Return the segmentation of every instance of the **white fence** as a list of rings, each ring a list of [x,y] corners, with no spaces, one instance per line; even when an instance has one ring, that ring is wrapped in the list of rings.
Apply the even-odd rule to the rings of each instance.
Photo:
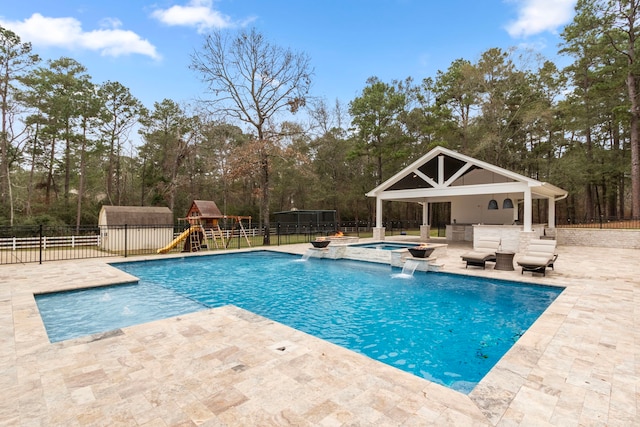
[[[6,238],[0,238],[0,250],[10,250],[37,249],[41,247],[46,250],[47,248],[64,247],[72,248],[89,246],[96,247],[100,245],[100,235],[92,235],[72,236],[43,236],[41,241],[39,236],[19,238],[14,237]]]
[[[102,235],[71,235],[69,236],[42,236],[42,242],[38,236],[26,237],[14,237],[0,238],[0,250],[9,250],[38,249],[42,246],[43,251],[49,248],[56,248],[99,247],[101,244]],[[241,236],[238,230],[223,230],[224,236],[227,240]],[[249,237],[260,235],[258,229],[249,229],[245,231]],[[175,238],[179,233],[174,233]],[[136,227],[131,227],[132,231]]]

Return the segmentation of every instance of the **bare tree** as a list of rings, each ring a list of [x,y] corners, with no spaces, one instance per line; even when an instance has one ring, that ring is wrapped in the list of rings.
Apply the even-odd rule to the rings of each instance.
[[[301,53],[297,53],[273,44],[266,40],[262,34],[253,29],[249,31],[242,30],[233,36],[219,30],[207,35],[201,50],[192,54],[191,68],[200,74],[214,98],[206,101],[213,107],[214,113],[221,114],[224,118],[246,123],[255,133],[255,149],[259,159],[257,167],[260,171],[261,201],[261,225],[268,231],[270,226],[269,211],[270,195],[269,156],[277,135],[269,129],[276,129],[273,122],[280,113],[295,113],[305,105],[311,82],[312,72],[308,55]],[[265,232],[264,245],[270,244],[269,233]]]

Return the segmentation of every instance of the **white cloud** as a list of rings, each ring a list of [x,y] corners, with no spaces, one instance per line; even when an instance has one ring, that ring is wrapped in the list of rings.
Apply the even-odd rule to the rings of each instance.
[[[134,54],[144,55],[156,59],[161,59],[155,48],[151,43],[132,31],[119,29],[122,24],[118,19],[107,19],[102,21],[103,29],[88,31],[83,31],[81,23],[74,18],[69,17],[59,18],[46,17],[35,12],[31,17],[23,21],[0,21],[0,25],[12,30],[24,41],[31,42],[34,46],[49,47],[59,47],[67,49],[82,49],[98,51],[101,55],[110,56],[120,56]]]
[[[254,19],[251,18],[243,23],[236,23],[228,16],[212,8],[212,0],[190,0],[186,6],[175,5],[167,9],[159,9],[152,12],[152,16],[168,26],[181,26],[196,27],[198,32],[202,33],[212,29],[220,29],[234,27],[240,25],[244,25]]]
[[[551,32],[556,32],[558,28],[570,22],[573,16],[576,0],[516,0],[519,9],[517,20],[509,24],[506,28],[508,33],[513,37],[525,37],[548,31]]]

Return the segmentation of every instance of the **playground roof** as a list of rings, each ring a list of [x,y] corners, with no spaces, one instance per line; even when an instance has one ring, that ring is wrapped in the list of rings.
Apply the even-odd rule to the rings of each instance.
[[[214,201],[202,200],[193,200],[192,204],[188,212],[187,217],[215,218],[222,218],[224,217]]]

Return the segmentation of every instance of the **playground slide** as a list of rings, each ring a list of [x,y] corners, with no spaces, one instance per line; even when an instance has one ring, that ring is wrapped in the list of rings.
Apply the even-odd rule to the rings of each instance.
[[[191,227],[190,227],[178,236],[171,242],[166,246],[157,250],[157,253],[162,254],[164,254],[168,252],[172,249],[174,248],[184,241],[187,237],[193,231]]]

